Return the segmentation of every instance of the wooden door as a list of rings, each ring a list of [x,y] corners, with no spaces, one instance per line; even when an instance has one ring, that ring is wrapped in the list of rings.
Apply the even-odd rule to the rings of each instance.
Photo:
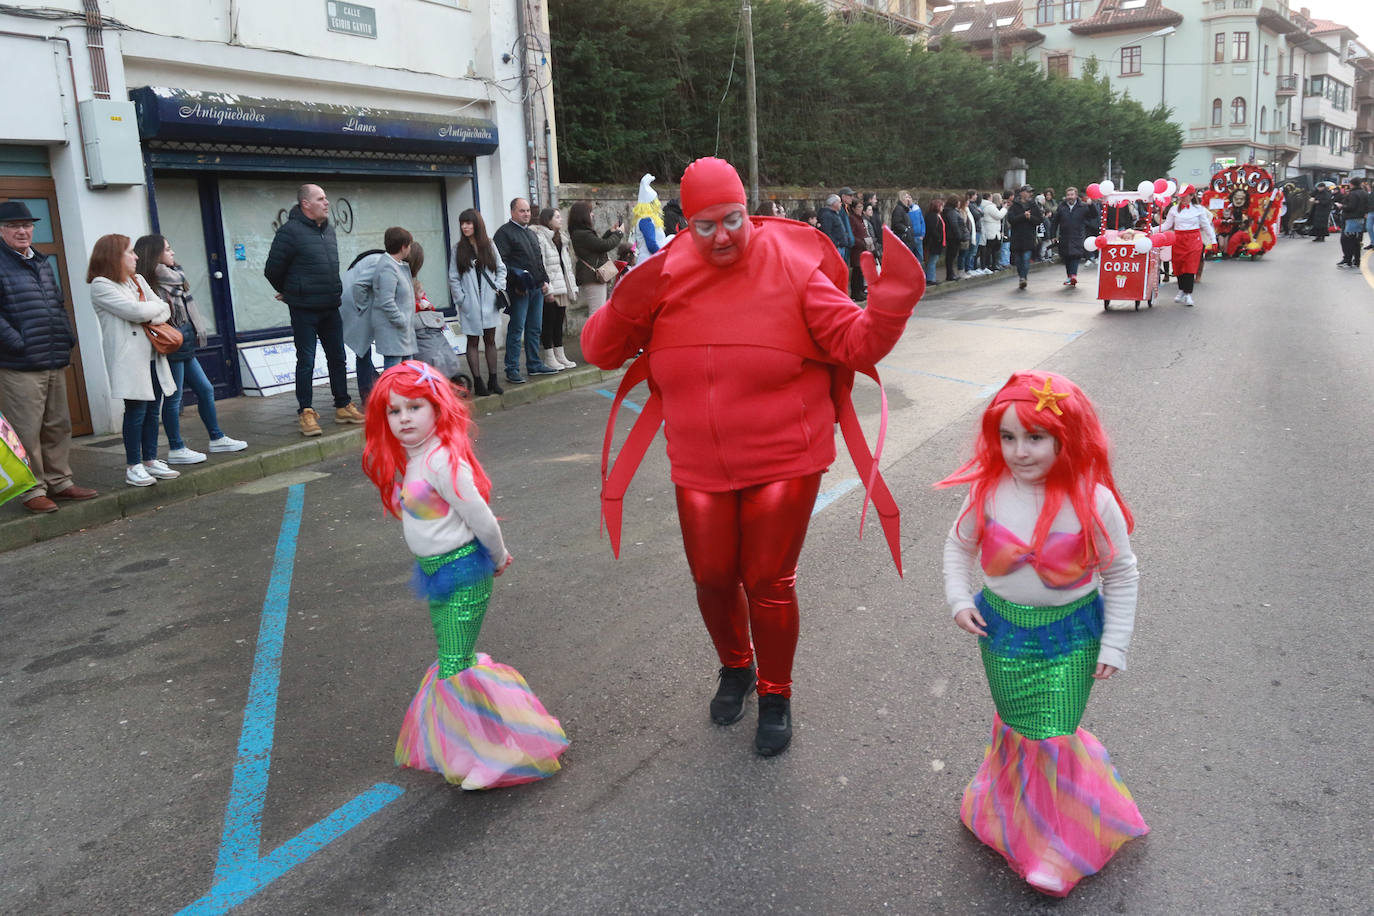
[[[54,184],[50,179],[33,177],[0,177],[0,201],[12,199],[23,201],[40,221],[35,226],[33,248],[49,257],[62,292],[63,304],[74,333],[76,326],[72,291],[72,280],[66,260]],[[68,401],[74,435],[87,435],[93,431],[92,423],[82,368],[80,346],[72,352],[71,363],[66,371]]]

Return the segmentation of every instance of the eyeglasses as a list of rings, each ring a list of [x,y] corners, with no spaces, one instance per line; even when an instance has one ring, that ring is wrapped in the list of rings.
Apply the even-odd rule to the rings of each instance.
[[[745,217],[743,211],[735,210],[724,216],[720,223],[728,231],[735,231],[742,227]],[[717,230],[717,222],[709,220],[693,220],[693,230],[700,236],[707,238],[713,236]]]

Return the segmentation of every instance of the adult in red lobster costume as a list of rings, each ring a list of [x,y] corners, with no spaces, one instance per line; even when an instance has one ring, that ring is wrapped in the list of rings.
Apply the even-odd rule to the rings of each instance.
[[[615,407],[639,381],[648,380],[651,394],[610,475],[603,450],[603,516],[618,556],[621,501],[630,476],[663,421],[683,538],[700,610],[721,662],[719,688],[709,706],[712,720],[725,726],[741,719],[749,688],[757,686],[760,712],[754,748],[765,757],[783,752],[791,740],[792,663],[799,632],[796,567],[823,473],[835,459],[834,428],[837,421],[874,501],[900,574],[897,509],[864,442],[849,397],[855,370],[877,377],[873,365],[894,347],[925,287],[924,273],[912,254],[886,230],[888,257],[880,276],[870,253],[861,260],[870,295],[863,310],[846,296],[847,269],[827,237],[802,222],[748,215],[744,187],[735,169],[722,159],[702,158],[689,165],[681,181],[681,203],[688,225],[664,249],[622,278],[607,306],[591,316],[580,337],[584,355],[602,368],[615,369],[643,349],[622,382]]]

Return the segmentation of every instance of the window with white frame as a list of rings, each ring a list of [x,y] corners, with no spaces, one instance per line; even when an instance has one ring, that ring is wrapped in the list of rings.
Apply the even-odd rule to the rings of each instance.
[[[1075,20],[1081,18],[1082,13],[1081,9],[1082,5],[1081,0],[1063,0],[1062,7],[1062,18],[1064,21]]]
[[[1246,123],[1246,100],[1242,97],[1235,97],[1231,103],[1231,125],[1242,125]]]
[[[1223,104],[1221,98],[1215,98],[1212,104],[1212,113],[1211,122],[1213,126],[1219,126],[1222,124]]]
[[[1036,24],[1041,25],[1054,24],[1054,19],[1053,12],[1054,0],[1037,0],[1036,13]]]
[[[1232,59],[1236,61],[1244,61],[1249,60],[1250,34],[1247,32],[1235,32],[1233,35],[1233,52]]]

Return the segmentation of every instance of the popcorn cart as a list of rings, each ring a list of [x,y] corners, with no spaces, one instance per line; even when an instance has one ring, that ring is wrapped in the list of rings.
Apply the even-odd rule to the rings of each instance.
[[[1160,272],[1160,248],[1151,246],[1142,253],[1137,249],[1134,239],[1099,242],[1098,296],[1102,301],[1105,310],[1110,310],[1112,300],[1133,300],[1137,311],[1143,300],[1149,308],[1158,292]]]
[[[1168,260],[1168,251],[1174,240],[1174,233],[1156,231],[1158,208],[1177,192],[1179,186],[1172,180],[1161,179],[1154,181],[1142,181],[1134,192],[1119,191],[1108,181],[1087,185],[1087,196],[1098,203],[1101,213],[1099,235],[1084,240],[1084,250],[1100,252],[1097,295],[1103,302],[1104,310],[1110,310],[1113,300],[1134,301],[1136,311],[1144,301],[1151,308],[1159,289],[1161,260]],[[1124,207],[1129,203],[1140,204],[1135,227],[1120,231],[1108,228],[1107,214],[1110,209]]]

